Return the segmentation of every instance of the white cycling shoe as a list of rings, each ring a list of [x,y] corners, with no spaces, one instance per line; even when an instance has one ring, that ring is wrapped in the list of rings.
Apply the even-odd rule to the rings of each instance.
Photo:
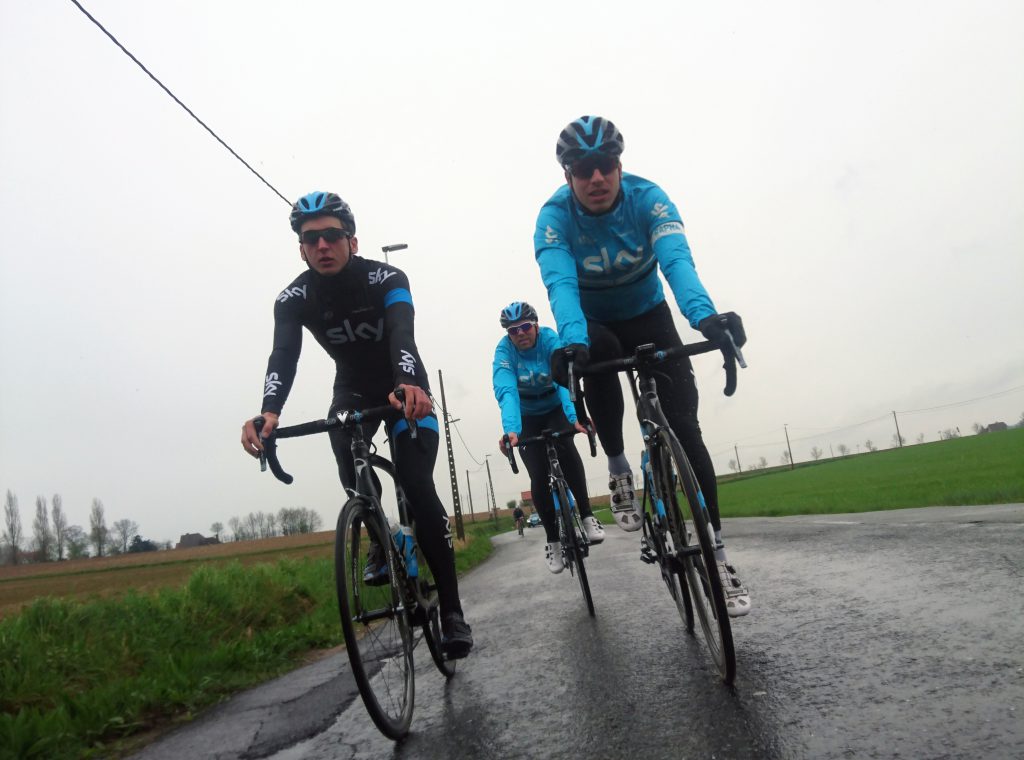
[[[554,574],[560,574],[564,569],[564,563],[562,555],[562,549],[560,541],[550,542],[545,545],[545,557],[546,565],[549,571]]]
[[[722,587],[726,600],[727,613],[731,617],[739,617],[747,615],[751,609],[751,602],[749,592],[742,584],[733,566],[720,560],[717,564]]]
[[[605,532],[603,526],[593,515],[582,518],[582,524],[588,541],[592,544],[598,544],[604,541],[605,537]]]
[[[611,490],[610,503],[612,514],[618,525],[627,532],[637,531],[642,527],[643,521],[642,510],[633,486],[632,473],[628,472],[617,475],[611,475],[609,486]]]

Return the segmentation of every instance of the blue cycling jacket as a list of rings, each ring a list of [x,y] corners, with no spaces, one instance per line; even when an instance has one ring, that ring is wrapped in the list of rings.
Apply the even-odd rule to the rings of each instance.
[[[551,377],[549,359],[552,352],[561,345],[557,333],[549,327],[539,327],[536,344],[530,349],[521,352],[507,336],[501,339],[496,348],[493,365],[493,388],[501,411],[503,432],[520,434],[522,430],[522,415],[540,415],[548,413],[560,404],[569,423],[574,425],[578,419],[567,389],[554,383]]]
[[[534,240],[536,256],[563,345],[578,343],[588,345],[586,321],[611,322],[629,319],[649,311],[666,299],[657,273],[660,267],[684,316],[694,328],[704,318],[717,312],[698,277],[678,210],[659,186],[638,176],[622,173],[620,198],[613,209],[601,215],[589,215],[574,197],[568,184],[560,188],[543,206],[538,217]]]

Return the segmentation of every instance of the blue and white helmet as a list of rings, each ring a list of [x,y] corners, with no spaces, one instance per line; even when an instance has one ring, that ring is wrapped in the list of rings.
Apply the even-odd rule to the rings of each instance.
[[[538,318],[536,310],[527,302],[516,301],[503,308],[500,315],[500,323],[503,328],[508,328],[510,325],[526,321],[537,322]]]
[[[325,216],[332,216],[340,220],[346,229],[351,235],[355,235],[356,231],[354,216],[349,205],[334,193],[319,191],[314,191],[298,199],[292,208],[290,216],[290,223],[293,230],[298,233],[303,223],[313,218]]]
[[[624,149],[624,138],[612,122],[601,117],[588,115],[578,118],[563,129],[559,136],[556,148],[556,157],[562,167],[567,169],[573,164],[582,159],[595,154],[603,154],[615,157],[620,156]]]

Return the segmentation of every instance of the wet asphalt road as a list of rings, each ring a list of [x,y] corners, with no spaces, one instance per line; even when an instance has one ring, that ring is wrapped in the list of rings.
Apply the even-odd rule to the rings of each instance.
[[[464,603],[478,645],[447,684],[422,650],[417,652],[416,706],[410,737],[396,744],[378,734],[349,680],[343,653],[240,696],[135,756],[147,760],[170,758],[557,758],[1022,758],[1024,750],[1024,505],[917,509],[852,515],[726,520],[725,535],[731,558],[753,594],[754,612],[733,623],[738,675],[733,689],[721,684],[699,639],[686,635],[655,567],[639,562],[638,535],[608,528],[608,541],[593,550],[588,566],[598,617],[588,617],[576,580],[567,574],[551,577],[542,564],[542,529],[497,537],[494,557],[460,581]]]

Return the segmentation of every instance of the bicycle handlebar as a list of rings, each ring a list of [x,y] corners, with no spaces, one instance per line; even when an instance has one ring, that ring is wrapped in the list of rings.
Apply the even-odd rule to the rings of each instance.
[[[656,349],[654,344],[639,345],[633,355],[616,359],[587,364],[581,369],[575,369],[573,359],[569,360],[568,373],[570,384],[569,388],[571,399],[576,401],[576,388],[578,379],[585,376],[611,373],[634,369],[642,364],[657,363],[677,356],[690,356],[717,351],[721,351],[725,361],[723,367],[726,374],[726,383],[723,393],[727,396],[732,396],[735,392],[737,384],[737,362],[742,369],[748,366],[730,331],[724,330],[729,342],[727,346],[709,340],[667,349]]]
[[[551,439],[574,436],[580,432],[574,428],[558,431],[544,430],[538,435],[527,438],[520,438],[514,448],[510,443],[509,435],[505,434],[503,438],[505,453],[514,474],[518,474],[519,470],[514,456],[513,449],[529,444],[541,442],[546,442]],[[591,423],[586,426],[591,458],[596,456],[596,447],[595,432]]]
[[[281,467],[277,451],[277,439],[301,437],[326,432],[336,428],[349,429],[362,423],[385,418],[400,413],[390,404],[361,410],[342,410],[330,418],[277,428],[269,437],[260,436],[264,447],[259,457],[261,472],[265,472],[268,466],[276,478],[286,484],[291,484],[295,479]],[[262,416],[254,419],[257,431],[261,431],[265,421]],[[409,424],[411,436],[416,437],[416,422],[410,419]],[[404,401],[404,393],[397,389],[395,396]]]

